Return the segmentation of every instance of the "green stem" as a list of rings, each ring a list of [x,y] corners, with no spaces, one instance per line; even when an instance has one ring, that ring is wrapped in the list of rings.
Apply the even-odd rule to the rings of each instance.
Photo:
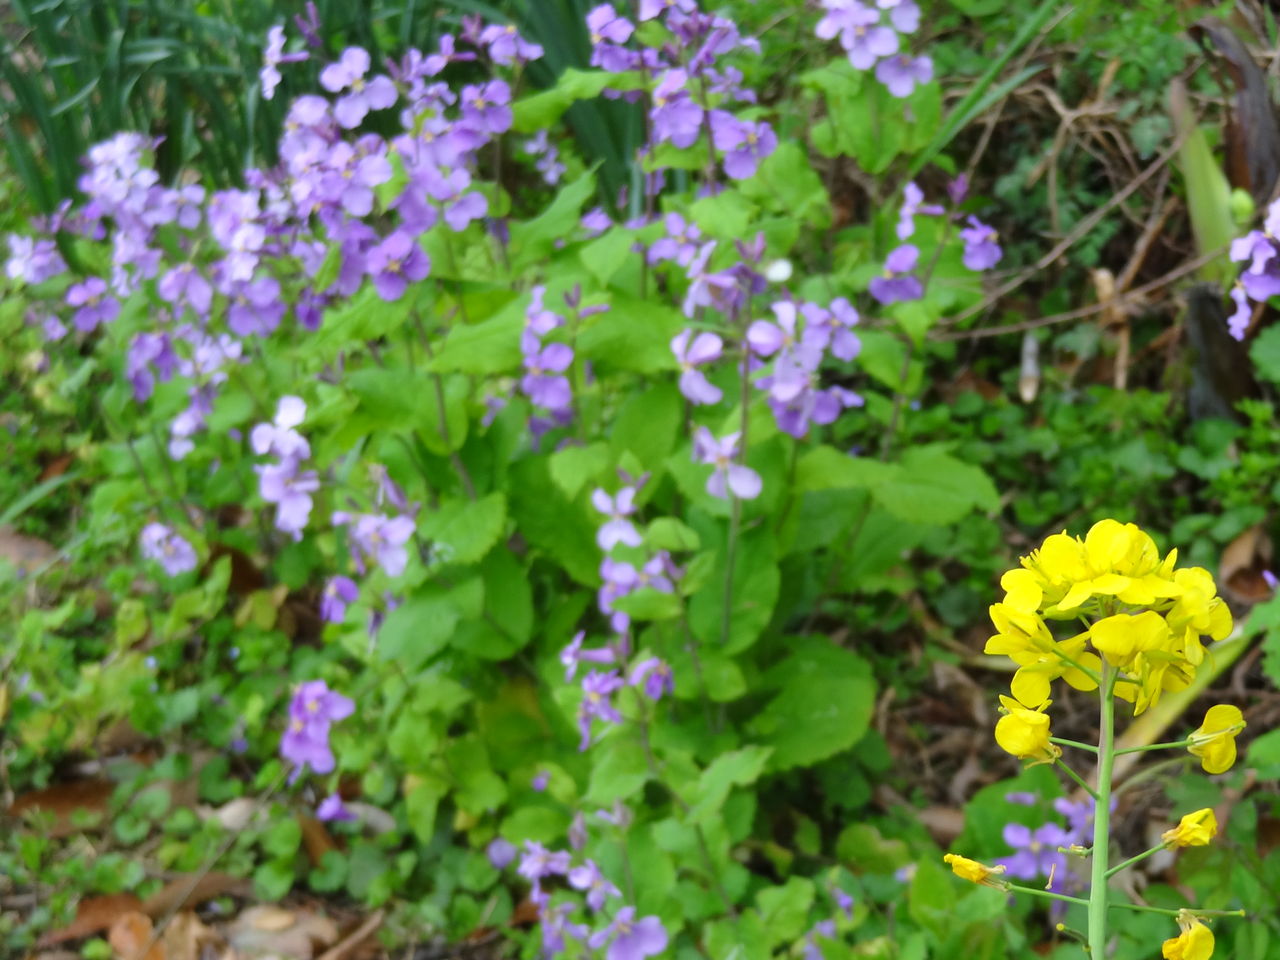
[[[1067,746],[1097,754],[1097,747],[1089,744],[1064,738],[1050,737],[1050,742],[1062,746]]]
[[[1189,738],[1175,742],[1165,742],[1127,748],[1122,749],[1115,751],[1115,756],[1148,751],[1163,749],[1185,748],[1191,744],[1192,740]]]
[[[1054,763],[1059,767],[1074,781],[1091,796],[1097,801],[1097,794],[1080,775],[1073,770],[1059,758]]]
[[[1052,892],[1037,888],[1008,883],[1007,886],[1009,890],[1047,899],[1052,899],[1092,907],[1091,900]],[[1176,918],[1183,911],[1122,902],[1111,904],[1112,908],[1159,914]],[[1247,916],[1244,910],[1225,911],[1205,910],[1193,910],[1197,916]]]
[[[1159,851],[1165,849],[1165,845],[1161,844],[1156,846],[1128,859],[1117,865],[1109,869],[1106,874],[1108,878],[1118,873],[1126,868],[1147,858]]]
[[[1107,937],[1107,888],[1109,848],[1109,825],[1112,768],[1114,759],[1114,703],[1112,697],[1112,689],[1114,682],[1114,668],[1104,659],[1100,687],[1100,721],[1096,797],[1094,815],[1094,834],[1090,894],[1088,904],[1088,948],[1092,960],[1104,960]]]

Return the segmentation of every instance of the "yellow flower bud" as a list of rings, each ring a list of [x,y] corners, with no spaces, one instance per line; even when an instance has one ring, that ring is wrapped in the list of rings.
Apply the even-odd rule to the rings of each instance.
[[[1191,743],[1188,747],[1189,752],[1200,759],[1204,770],[1211,774],[1221,774],[1230,769],[1236,758],[1235,736],[1246,726],[1241,710],[1234,705],[1218,704],[1209,709],[1202,724],[1190,737]]]
[[[973,860],[949,853],[943,857],[945,863],[949,864],[956,875],[971,882],[1003,889],[1007,885],[1002,881],[991,880],[992,876],[998,876],[1004,872],[1006,868],[1002,865],[996,866],[989,866]]]
[[[996,723],[995,738],[1000,747],[1014,756],[1039,762],[1054,762],[1061,754],[1060,748],[1050,742],[1050,717],[1042,711],[1048,704],[1047,700],[1038,710],[1029,710],[1013,698],[1001,696],[1002,707],[1008,712]]]
[[[1217,832],[1217,824],[1214,812],[1211,808],[1204,808],[1183,816],[1177,826],[1161,835],[1163,843],[1171,847],[1200,846],[1208,845]]]
[[[1184,911],[1177,920],[1182,931],[1178,937],[1165,940],[1162,946],[1162,957],[1166,960],[1209,960],[1213,953],[1215,943],[1213,933],[1198,919]]]

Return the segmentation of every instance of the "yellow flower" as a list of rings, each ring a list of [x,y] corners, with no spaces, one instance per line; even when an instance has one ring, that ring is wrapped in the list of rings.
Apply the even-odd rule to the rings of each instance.
[[[1048,701],[1041,705],[1039,710],[1029,710],[1010,697],[1000,696],[1001,704],[1007,712],[997,723],[995,729],[995,739],[1000,747],[1014,756],[1039,762],[1054,762],[1061,754],[1061,749],[1050,742],[1050,717],[1042,711],[1048,704]]]
[[[1211,808],[1204,808],[1183,816],[1177,826],[1162,834],[1162,842],[1169,847],[1203,846],[1208,845],[1217,832],[1217,824],[1214,812]]]
[[[1157,650],[1168,650],[1172,642],[1172,634],[1166,621],[1158,614],[1151,611],[1145,611],[1137,615],[1120,614],[1100,620],[1093,624],[1089,631],[1090,638],[1094,647],[1114,666],[1128,669],[1140,653]]]
[[[1241,710],[1234,705],[1218,704],[1209,709],[1202,724],[1190,737],[1191,743],[1188,747],[1189,752],[1200,759],[1204,770],[1211,774],[1220,774],[1229,770],[1235,761],[1237,752],[1234,738],[1246,726]]]
[[[1084,651],[1087,633],[1061,642],[1055,641],[1038,613],[1024,610],[1006,601],[990,606],[991,619],[998,633],[988,639],[984,651],[988,655],[1006,655],[1021,667],[1015,674],[1012,684],[1013,695],[1027,707],[1036,708],[1050,698],[1050,681],[1062,677],[1074,688],[1085,691],[1096,689],[1096,683],[1085,670],[1099,671],[1102,662],[1094,655]],[[1012,575],[1026,571],[1011,571],[1004,576],[1006,580]]]
[[[1167,616],[1172,631],[1184,634],[1185,655],[1192,664],[1198,665],[1204,657],[1199,637],[1202,633],[1217,641],[1225,639],[1231,632],[1233,625],[1232,615],[1224,600],[1216,595],[1216,587],[1212,575],[1204,568],[1187,568],[1174,572],[1174,581],[1179,590],[1178,597]]]
[[[1215,943],[1212,931],[1193,916],[1182,910],[1178,918],[1181,933],[1178,937],[1165,940],[1162,947],[1163,960],[1209,960],[1213,953]]]
[[[989,866],[976,861],[949,853],[943,857],[945,863],[949,864],[956,875],[971,882],[1003,889],[1007,885],[1002,881],[995,881],[990,878],[1004,873],[1006,868],[1002,865],[996,866]]]

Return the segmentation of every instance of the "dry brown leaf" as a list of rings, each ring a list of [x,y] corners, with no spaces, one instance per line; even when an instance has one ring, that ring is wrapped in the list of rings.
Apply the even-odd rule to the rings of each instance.
[[[48,834],[53,837],[63,837],[79,832],[84,828],[75,823],[86,814],[95,814],[100,818],[105,816],[109,800],[115,788],[115,784],[105,780],[86,780],[53,785],[46,789],[28,792],[18,797],[10,808],[9,813],[16,817],[32,809],[53,816],[54,820]]]
[[[228,894],[243,898],[252,895],[252,883],[248,880],[223,873],[209,872],[201,875],[193,882],[191,875],[181,875],[171,880],[160,890],[151,896],[139,908],[155,919],[187,907],[192,907],[211,899]]]
[[[77,905],[75,917],[67,926],[44,934],[36,944],[41,948],[88,937],[110,928],[121,915],[138,911],[141,907],[141,900],[131,892],[82,898]]]
[[[221,944],[220,938],[211,928],[207,926],[191,911],[185,911],[174,916],[164,929],[162,940],[165,950],[166,960],[201,960],[205,946],[211,946],[217,949]]]
[[[312,866],[318,866],[325,853],[337,849],[337,844],[323,823],[314,817],[302,814],[298,814],[297,820],[301,829],[302,842]]]
[[[20,572],[28,572],[44,566],[54,560],[57,555],[57,549],[45,541],[18,533],[8,526],[2,526],[0,530],[0,560],[9,560]]]
[[[341,940],[321,955],[317,960],[345,960],[354,954],[364,941],[374,934],[381,925],[384,918],[384,911],[377,911],[357,927],[344,936]]]
[[[167,960],[163,942],[158,941],[154,942],[154,930],[151,918],[141,912],[133,911],[119,916],[111,926],[108,936],[108,941],[115,952],[118,960]]]
[[[229,943],[248,960],[273,956],[295,960],[313,960],[317,951],[330,946],[338,940],[338,930],[334,922],[322,915],[301,911],[289,911],[275,906],[261,905],[246,909],[226,929],[225,934]]]
[[[1272,555],[1272,544],[1263,526],[1259,524],[1245,530],[1224,548],[1219,565],[1219,573],[1224,592],[1240,602],[1256,603],[1271,597],[1272,590],[1261,572],[1269,568]]]

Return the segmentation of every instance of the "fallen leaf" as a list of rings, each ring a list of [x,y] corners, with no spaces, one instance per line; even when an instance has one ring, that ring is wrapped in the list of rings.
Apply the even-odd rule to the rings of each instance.
[[[187,907],[191,907],[220,896],[229,894],[244,898],[252,894],[252,885],[249,880],[223,873],[209,872],[201,875],[193,883],[192,875],[181,875],[171,880],[162,888],[142,903],[140,909],[152,917],[157,918]]]
[[[18,533],[8,526],[0,527],[0,560],[6,560],[13,564],[20,572],[29,572],[44,566],[57,558],[57,549],[43,540]]]
[[[337,844],[323,823],[314,817],[302,814],[296,817],[302,832],[302,842],[312,866],[318,866],[325,853],[337,849]]]
[[[338,940],[338,929],[332,921],[322,915],[299,911],[289,911],[273,906],[255,906],[244,910],[225,930],[227,941],[247,960],[271,956],[291,960],[313,960],[317,950],[329,947]]]
[[[340,941],[320,956],[317,960],[345,960],[353,954],[361,944],[376,932],[385,917],[383,911],[377,911],[357,927],[344,936]]]
[[[57,784],[51,787],[26,793],[17,798],[8,812],[15,817],[32,810],[38,810],[55,818],[49,829],[49,836],[59,838],[83,831],[81,821],[86,815],[96,815],[100,819],[105,816],[110,798],[116,786],[110,781],[96,779]]]
[[[1219,567],[1219,575],[1225,591],[1233,599],[1247,603],[1257,603],[1269,598],[1273,592],[1262,573],[1269,568],[1272,554],[1272,544],[1263,526],[1259,524],[1245,530],[1223,549]]]
[[[222,946],[221,939],[214,930],[207,926],[191,911],[185,911],[174,916],[164,929],[162,940],[165,950],[165,960],[201,960],[206,952],[205,948],[210,947],[216,951]]]
[[[108,936],[108,941],[120,960],[167,960],[163,943],[157,940],[153,942],[154,930],[151,918],[142,913],[135,911],[120,915],[111,926]]]
[[[108,929],[122,915],[140,910],[142,905],[138,897],[131,893],[121,893],[82,898],[77,905],[75,917],[67,926],[45,933],[36,944],[42,948],[70,941],[83,939]]]

